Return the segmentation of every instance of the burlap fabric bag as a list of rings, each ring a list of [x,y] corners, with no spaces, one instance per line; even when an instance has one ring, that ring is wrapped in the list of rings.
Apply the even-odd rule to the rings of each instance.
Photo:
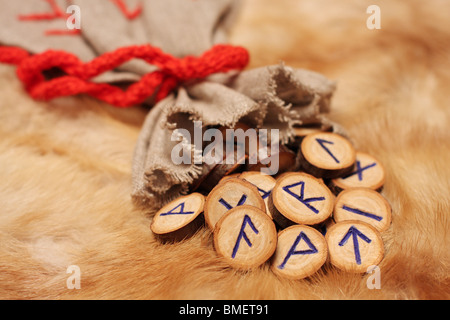
[[[182,88],[156,105],[150,112],[142,130],[136,149],[133,171],[134,191],[133,197],[139,202],[147,205],[154,204],[158,206],[171,199],[187,192],[189,187],[202,173],[202,167],[194,163],[174,165],[171,159],[171,151],[180,141],[171,141],[173,130],[177,128],[189,129],[193,138],[193,120],[200,120],[204,126],[220,125],[232,127],[239,121],[255,127],[270,129],[275,128],[280,130],[280,140],[286,143],[292,135],[292,128],[294,124],[317,122],[327,123],[325,113],[328,109],[330,98],[335,85],[319,74],[303,70],[297,70],[281,65],[250,70],[234,75],[215,77],[194,85]]]
[[[216,74],[203,81],[181,87],[151,109],[145,122],[136,146],[133,167],[133,197],[137,203],[157,208],[166,202],[187,192],[190,186],[202,173],[202,164],[187,164],[175,165],[171,159],[171,151],[180,141],[172,141],[173,132],[177,127],[193,131],[193,120],[200,120],[204,126],[222,125],[232,127],[239,121],[258,128],[279,129],[281,142],[286,142],[293,136],[292,127],[297,124],[312,123],[328,123],[326,116],[335,84],[319,74],[305,70],[294,69],[281,64],[238,73]],[[108,0],[89,1],[85,0],[61,1],[27,0],[17,1],[1,0],[8,2],[0,14],[0,44],[20,46],[36,54],[48,49],[61,49],[76,54],[82,61],[89,61],[98,55],[125,46],[140,44],[151,44],[175,56],[199,55],[219,43],[226,43],[226,34],[233,22],[239,9],[239,0],[199,0],[195,1],[175,0],[124,1],[128,8],[141,8],[139,14],[132,18],[126,16],[116,2]],[[81,12],[81,32],[77,35],[65,35],[49,36],[46,31],[66,28],[66,20],[62,18],[27,20],[22,17],[32,14],[54,12],[55,5],[63,11],[71,4],[79,5]],[[133,60],[112,71],[103,74],[94,80],[100,82],[135,81],[143,75],[156,69],[142,61]]]

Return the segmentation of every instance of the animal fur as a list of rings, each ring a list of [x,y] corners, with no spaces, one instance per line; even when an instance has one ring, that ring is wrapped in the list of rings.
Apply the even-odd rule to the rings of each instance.
[[[393,224],[383,235],[387,253],[381,264],[381,289],[369,290],[366,285],[367,276],[344,273],[328,265],[308,280],[294,281],[277,278],[266,266],[251,272],[236,271],[227,266],[213,251],[211,233],[204,227],[189,241],[172,244],[160,244],[150,232],[151,213],[133,206],[131,199],[131,164],[134,146],[146,112],[143,108],[119,110],[85,97],[59,99],[48,103],[35,102],[27,96],[16,77],[14,67],[0,65],[0,298],[7,299],[450,299],[450,108],[450,19],[450,2],[443,0],[418,1],[302,0],[247,0],[231,38],[232,43],[246,46],[252,55],[251,67],[275,64],[282,60],[288,65],[319,71],[339,84],[332,102],[331,117],[347,130],[359,150],[373,154],[385,165],[387,176],[383,194],[393,207]],[[381,9],[381,30],[366,29],[366,7],[376,3]],[[81,289],[69,290],[66,285],[69,265],[78,265],[81,271]]]

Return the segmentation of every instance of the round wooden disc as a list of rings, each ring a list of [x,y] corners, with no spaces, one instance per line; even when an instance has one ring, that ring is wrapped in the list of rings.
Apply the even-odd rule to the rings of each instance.
[[[260,266],[270,258],[275,251],[277,244],[277,234],[275,225],[265,212],[253,206],[244,205],[232,209],[219,220],[214,231],[214,247],[218,254],[224,258],[231,266],[241,269],[248,269]]]
[[[334,215],[335,222],[339,222],[349,220],[357,220],[365,222],[371,225],[381,232],[387,230],[391,223],[391,207],[387,200],[380,194],[372,189],[362,188],[354,188],[352,189],[348,189],[340,193],[335,202]]]
[[[213,230],[218,220],[231,209],[240,205],[249,205],[254,206],[265,212],[266,210],[265,204],[257,188],[252,184],[239,178],[231,178],[224,182],[219,184],[211,190],[206,199],[204,211],[205,221],[212,231]]]
[[[205,197],[199,193],[193,193],[187,196],[183,196],[163,206],[154,216],[151,226],[151,230],[156,234],[161,235],[173,233],[187,226],[195,220],[203,211],[205,201]]]
[[[256,186],[259,192],[265,203],[266,207],[266,213],[271,217],[272,217],[268,207],[268,203],[269,197],[277,181],[271,176],[258,172],[243,172],[239,177],[247,181]]]
[[[283,277],[295,280],[302,279],[311,275],[318,271],[326,261],[328,252],[327,248],[327,244],[323,235],[312,227],[301,225],[295,225],[281,231],[278,235],[278,242],[276,251],[271,264],[271,268],[274,273]]]
[[[376,265],[383,259],[384,253],[384,245],[379,232],[371,226],[361,221],[343,221],[336,224],[329,229],[325,237],[328,245],[329,256],[331,263],[340,269],[348,272],[357,273],[366,273],[369,267]]]
[[[334,195],[322,181],[306,173],[292,173],[284,175],[282,178],[278,179],[270,197],[269,206],[273,217],[281,227],[286,227],[295,223],[299,224],[314,225],[323,222],[331,215],[334,203]]]
[[[308,172],[317,177],[330,178],[335,178],[351,171],[356,160],[356,152],[352,144],[345,138],[338,134],[326,132],[320,132],[311,134],[305,137],[301,144],[302,167]]]
[[[356,157],[356,164],[354,170],[350,173],[342,177],[338,178],[332,180],[332,184],[340,189],[344,189],[360,187],[369,188],[375,190],[381,189],[384,184],[385,180],[385,172],[384,168],[379,161],[372,156],[366,153],[357,152]]]

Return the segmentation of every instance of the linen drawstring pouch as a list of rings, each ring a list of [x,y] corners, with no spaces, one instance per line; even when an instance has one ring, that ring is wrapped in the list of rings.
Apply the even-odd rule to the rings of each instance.
[[[329,107],[329,102],[334,89],[334,84],[321,75],[310,71],[293,69],[280,64],[246,71],[233,75],[212,76],[208,79],[199,83],[183,87],[156,105],[149,113],[137,143],[133,167],[133,176],[134,186],[133,197],[142,204],[159,206],[189,191],[189,186],[203,175],[202,166],[193,161],[189,164],[174,164],[171,158],[172,151],[181,141],[173,138],[174,130],[182,128],[188,130],[191,137],[194,137],[194,121],[201,121],[203,126],[223,126],[232,128],[240,121],[252,127],[264,129],[278,129],[281,142],[287,142],[292,138],[294,125],[313,123],[330,124],[325,115]],[[185,142],[189,150],[194,150],[193,140]]]
[[[201,157],[192,143],[176,133],[183,128],[194,136],[194,121],[201,121],[203,128],[219,126],[232,127],[241,122],[258,129],[278,129],[280,142],[285,143],[292,139],[294,126],[316,123],[333,126],[335,131],[343,132],[338,126],[330,122],[327,116],[335,84],[322,75],[308,70],[296,69],[280,64],[249,70],[214,74],[204,79],[182,83],[165,98],[155,104],[152,96],[144,102],[151,106],[137,142],[132,166],[133,198],[137,204],[156,209],[168,201],[188,192],[190,188],[204,173],[204,165],[195,160],[190,164],[175,164],[171,157],[173,148],[181,143],[186,148],[193,151],[192,158]],[[146,1],[132,0],[125,1],[103,0],[92,1],[84,0],[23,0],[7,2],[0,13],[0,46],[17,46],[37,54],[47,50],[62,50],[72,53],[85,63],[105,53],[129,46],[150,44],[175,57],[200,56],[216,44],[227,44],[227,33],[238,15],[240,4],[239,0],[150,0]],[[132,83],[158,68],[142,60],[134,59],[98,75],[92,81],[100,83]],[[74,4],[80,9],[81,29],[67,30],[67,20],[71,15],[65,9]]]

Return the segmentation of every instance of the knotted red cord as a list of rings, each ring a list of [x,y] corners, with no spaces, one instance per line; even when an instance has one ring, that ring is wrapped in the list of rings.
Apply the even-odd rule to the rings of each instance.
[[[49,50],[40,54],[32,55],[20,48],[14,47],[0,47],[0,62],[10,64],[17,65],[17,75],[24,85],[27,91],[34,99],[47,101],[54,98],[79,94],[86,94],[118,107],[129,107],[143,102],[155,93],[157,102],[165,97],[180,84],[187,81],[197,79],[204,79],[211,74],[244,69],[249,61],[249,54],[245,48],[228,45],[216,45],[198,57],[189,56],[182,58],[177,58],[165,53],[161,49],[147,45],[140,45],[121,48],[98,57],[84,64],[76,55],[63,51]],[[93,83],[91,79],[107,71],[113,70],[128,61],[135,58],[141,59],[154,66],[159,70],[143,75],[140,80],[130,85],[125,91],[115,86],[104,83]],[[50,80],[45,79],[43,72],[53,68],[58,68],[66,74]]]

